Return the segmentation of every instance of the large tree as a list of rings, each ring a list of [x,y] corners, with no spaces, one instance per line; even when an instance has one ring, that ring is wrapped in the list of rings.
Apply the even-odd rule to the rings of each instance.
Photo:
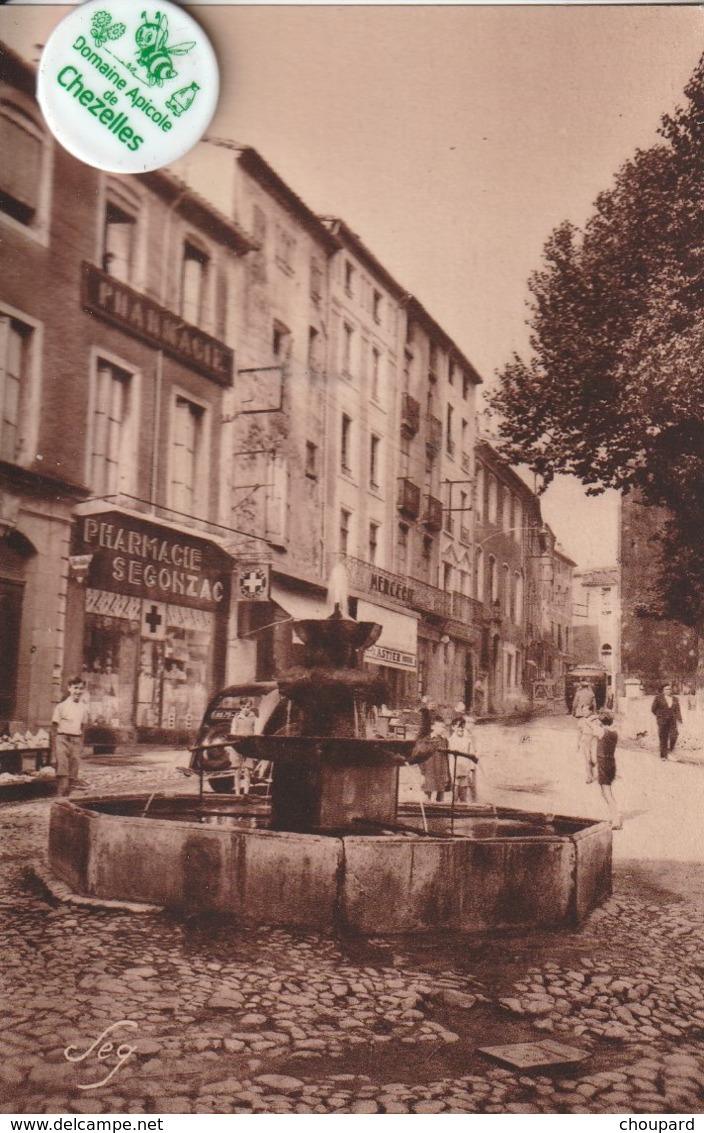
[[[617,173],[612,188],[600,195],[582,232],[566,222],[554,231],[545,245],[543,268],[531,277],[530,356],[514,357],[499,375],[499,385],[490,402],[498,413],[503,452],[513,461],[526,463],[541,476],[546,487],[558,473],[576,474],[594,495],[609,487],[636,491],[645,503],[667,507],[669,518],[661,532],[663,572],[648,600],[652,615],[673,618],[695,628],[704,641],[704,56],[685,90],[686,104],[660,124],[661,143],[638,153]]]

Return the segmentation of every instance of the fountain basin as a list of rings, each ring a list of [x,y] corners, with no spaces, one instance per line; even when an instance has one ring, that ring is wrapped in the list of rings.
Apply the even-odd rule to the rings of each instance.
[[[268,819],[233,803],[227,808],[220,797],[155,796],[145,817],[148,796],[56,800],[51,810],[49,858],[52,871],[79,894],[97,898],[152,903],[185,913],[214,913],[233,916],[242,923],[282,925],[374,935],[446,930],[464,931],[577,924],[611,892],[611,830],[609,824],[586,819],[546,816],[506,809],[465,811],[454,819],[454,836],[432,828],[449,820],[432,818],[430,834],[374,830],[374,824],[322,834],[262,829]],[[403,822],[420,826],[420,814]]]

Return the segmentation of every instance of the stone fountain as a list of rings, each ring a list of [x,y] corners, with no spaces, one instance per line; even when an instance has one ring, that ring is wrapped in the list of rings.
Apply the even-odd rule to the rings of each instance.
[[[577,923],[611,891],[611,829],[608,823],[490,808],[464,808],[454,817],[435,813],[422,827],[420,808],[407,824],[397,822],[398,767],[416,759],[414,741],[374,737],[374,709],[385,700],[385,684],[362,668],[362,652],[379,638],[383,627],[345,617],[338,602],[331,617],[292,623],[305,648],[304,667],[279,679],[279,690],[287,707],[284,733],[223,737],[213,745],[208,708],[195,754],[196,764],[210,746],[232,747],[245,756],[272,761],[271,814],[257,815],[241,801],[202,796],[110,797],[54,802],[51,813],[49,856],[54,873],[79,893],[101,898],[145,902],[189,912],[230,914],[245,922],[293,925],[370,934],[450,929],[468,931],[503,926]]]

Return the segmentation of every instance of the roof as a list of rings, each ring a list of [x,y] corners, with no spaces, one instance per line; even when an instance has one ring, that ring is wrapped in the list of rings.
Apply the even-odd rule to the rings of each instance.
[[[233,151],[239,164],[251,177],[257,181],[285,208],[296,216],[300,224],[308,230],[325,248],[329,255],[340,248],[339,242],[328,230],[321,220],[274,170],[258,152],[254,147],[225,139],[206,137],[205,142]]]
[[[594,586],[602,587],[618,585],[620,572],[618,567],[584,569],[575,573],[575,580],[583,586]]]
[[[141,182],[160,194],[177,207],[180,214],[211,233],[226,246],[241,254],[258,249],[258,244],[236,223],[228,218],[204,198],[168,169],[159,169],[150,172],[124,176],[125,182],[134,176]],[[0,43],[0,81],[12,86],[36,99],[36,67],[22,58],[3,43]]]
[[[385,287],[399,299],[406,295],[406,291],[381,263],[355,232],[340,218],[329,216],[320,216],[321,220],[332,234],[337,237],[340,243],[351,248],[357,256]]]
[[[259,244],[234,221],[229,219],[213,205],[167,168],[163,168],[149,172],[133,175],[141,182],[167,199],[183,217],[202,228],[226,246],[241,254],[258,249]]]
[[[538,495],[530,487],[521,476],[491,444],[484,438],[479,437],[476,442],[475,453],[477,458],[487,462],[493,470],[499,472],[504,478],[508,482],[527,499],[528,497],[534,503],[540,513],[540,503]]]
[[[553,554],[564,562],[576,568],[577,564],[576,561],[571,558],[564,549],[557,543],[553,548]]]
[[[482,384],[482,379],[468,359],[445,330],[441,327],[418,299],[408,292],[403,298],[402,303],[413,318],[424,326],[443,347],[447,350],[451,357],[461,364],[474,385]]]

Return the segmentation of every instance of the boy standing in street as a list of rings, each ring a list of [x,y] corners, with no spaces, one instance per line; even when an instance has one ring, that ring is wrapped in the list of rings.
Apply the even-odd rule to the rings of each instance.
[[[616,775],[616,766],[615,753],[618,741],[618,733],[613,727],[613,717],[611,713],[602,710],[593,729],[597,738],[596,753],[597,775],[602,794],[610,812],[612,828],[616,830],[622,829],[622,822],[613,793],[612,784]]]
[[[73,789],[85,786],[79,777],[81,759],[83,747],[83,734],[89,707],[84,700],[85,685],[82,679],[75,677],[68,681],[68,696],[56,706],[52,718],[52,748],[56,765],[57,794],[64,796],[70,794]]]

